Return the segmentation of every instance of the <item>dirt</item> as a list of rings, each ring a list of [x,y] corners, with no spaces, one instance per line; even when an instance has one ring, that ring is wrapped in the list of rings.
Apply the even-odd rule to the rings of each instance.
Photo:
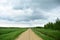
[[[44,40],[42,38],[38,36],[30,29],[28,29],[28,30],[24,32],[15,39],[16,40]]]

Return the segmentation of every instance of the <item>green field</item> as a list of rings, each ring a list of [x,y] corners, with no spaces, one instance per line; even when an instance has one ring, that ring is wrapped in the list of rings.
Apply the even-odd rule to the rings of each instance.
[[[32,28],[33,31],[40,37],[45,40],[60,40],[60,31],[56,30],[47,29],[39,28]]]
[[[0,27],[0,40],[15,40],[17,37],[18,36],[22,33],[28,29],[29,28],[10,28],[12,27],[8,28],[6,28],[2,27],[4,28]],[[45,40],[60,40],[60,31],[58,30],[47,29],[41,28],[31,28],[38,36]]]
[[[27,30],[26,28],[1,28],[0,26],[0,40],[13,40],[19,35],[23,32]]]

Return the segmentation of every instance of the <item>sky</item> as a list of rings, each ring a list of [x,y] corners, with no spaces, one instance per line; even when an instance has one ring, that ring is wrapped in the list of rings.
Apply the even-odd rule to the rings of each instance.
[[[3,27],[31,27],[40,26],[44,26],[46,23],[51,22],[55,22],[55,21],[58,17],[60,20],[60,0],[0,0],[0,26]]]

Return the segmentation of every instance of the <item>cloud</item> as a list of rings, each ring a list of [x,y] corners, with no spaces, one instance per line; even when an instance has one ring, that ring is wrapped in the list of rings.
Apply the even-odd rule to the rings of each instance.
[[[26,27],[30,26],[32,27],[35,26],[42,26],[47,23],[50,22],[54,22],[58,16],[59,19],[60,17],[60,4],[59,6],[60,1],[58,0],[0,0],[0,26],[4,26],[3,25],[6,27],[7,26],[16,26],[14,27],[19,26],[17,27],[21,26],[19,27],[23,26],[21,27],[26,26],[24,27],[28,26]]]
[[[17,0],[19,1],[15,2],[14,8],[17,9],[25,9],[31,7],[33,9],[39,8],[44,10],[48,10],[47,11],[53,8],[57,8],[55,7],[59,6],[60,2],[59,0]]]
[[[58,7],[57,7],[53,9],[52,9],[48,12],[45,14],[48,18],[48,21],[51,22],[55,22],[55,21],[58,17],[60,20],[60,6]]]
[[[31,16],[32,11],[29,7],[29,9],[21,10],[16,10],[12,9],[12,5],[11,7],[9,6],[4,6],[6,7],[2,6],[0,8],[0,18],[10,20],[10,19],[13,20],[17,21],[20,20],[24,20],[25,19],[26,20],[28,15],[28,17]]]

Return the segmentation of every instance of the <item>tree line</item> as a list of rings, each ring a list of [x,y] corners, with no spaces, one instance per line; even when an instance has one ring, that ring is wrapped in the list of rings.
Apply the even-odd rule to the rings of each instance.
[[[56,22],[54,23],[50,22],[45,25],[44,26],[45,29],[49,29],[60,30],[60,19],[57,18]]]

